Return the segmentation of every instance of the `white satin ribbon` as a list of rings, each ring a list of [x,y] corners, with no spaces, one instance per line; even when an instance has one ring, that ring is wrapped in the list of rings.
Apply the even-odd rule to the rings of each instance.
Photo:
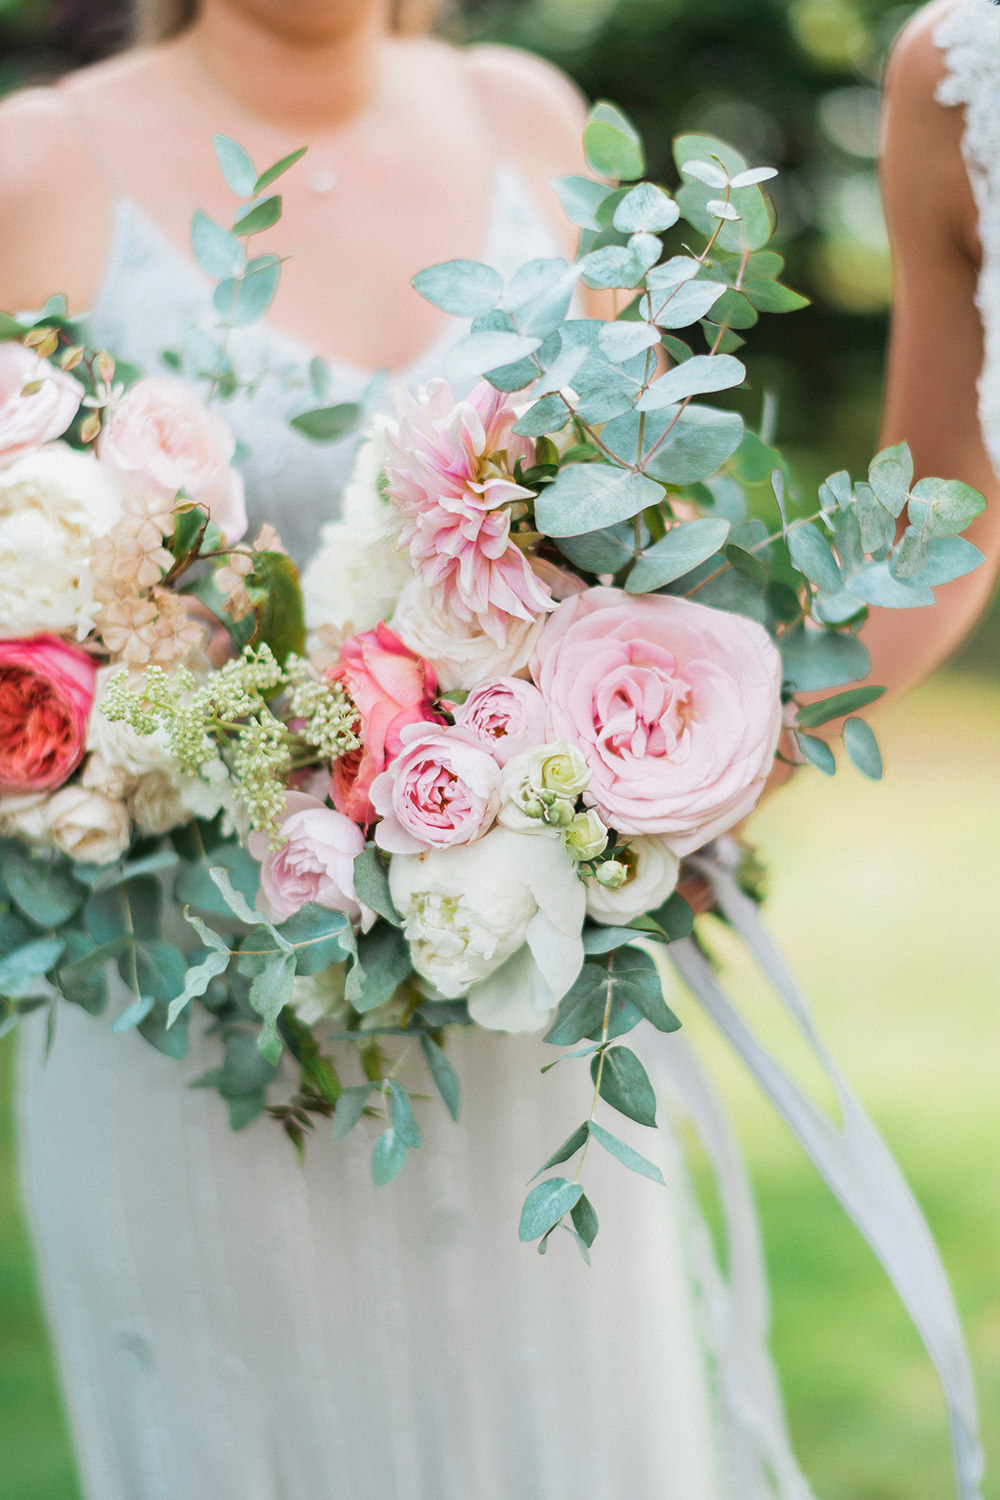
[[[787,965],[761,921],[755,904],[740,890],[732,874],[737,859],[733,845],[721,843],[690,862],[712,884],[719,910],[742,940],[804,1036],[834,1087],[842,1113],[843,1129],[837,1128],[813,1103],[764,1046],[721,987],[712,966],[692,938],[671,944],[666,952],[677,971],[752,1072],[879,1259],[907,1309],[938,1372],[947,1402],[958,1500],[982,1500],[983,1455],[978,1433],[975,1391],[967,1350],[949,1282],[925,1219],[896,1162],[829,1055],[815,1029],[807,1005]]]

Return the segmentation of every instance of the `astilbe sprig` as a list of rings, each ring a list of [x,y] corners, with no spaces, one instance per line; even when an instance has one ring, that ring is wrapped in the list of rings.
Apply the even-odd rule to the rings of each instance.
[[[221,756],[230,768],[234,789],[254,829],[265,832],[274,846],[279,844],[278,824],[284,808],[286,779],[293,771],[352,753],[360,747],[357,710],[341,686],[318,678],[306,660],[292,656],[283,670],[267,644],[248,648],[201,682],[183,665],[168,675],[160,666],[149,666],[137,684],[130,684],[126,670],[111,678],[101,709],[111,722],[127,722],[137,733],[148,735],[162,727],[167,735],[169,750],[180,770],[191,775],[205,774],[207,767]]]

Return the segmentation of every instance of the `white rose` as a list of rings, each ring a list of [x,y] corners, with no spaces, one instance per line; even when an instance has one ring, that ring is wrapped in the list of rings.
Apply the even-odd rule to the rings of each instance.
[[[611,925],[626,925],[637,917],[662,905],[676,886],[680,862],[658,835],[631,838],[627,849],[615,852],[615,856],[624,866],[627,872],[625,882],[616,889],[605,888],[592,878],[587,881],[587,913],[595,921]]]
[[[75,631],[80,640],[93,628],[94,603],[91,570],[91,549],[95,540],[108,534],[122,516],[122,495],[118,482],[93,455],[79,453],[57,442],[19,459],[0,471],[0,634],[15,637],[45,631]]]
[[[318,974],[295,976],[292,987],[291,1008],[301,1022],[310,1027],[322,1020],[346,1020],[349,1010],[345,999],[346,963],[332,965]]]
[[[532,621],[510,620],[505,645],[500,646],[487,634],[470,629],[469,625],[439,609],[425,585],[414,577],[401,593],[391,619],[392,628],[408,647],[433,665],[442,690],[471,689],[487,678],[516,675],[526,667],[548,615],[543,615]]]
[[[125,804],[99,791],[79,785],[68,785],[51,797],[45,810],[47,839],[69,857],[84,863],[105,864],[119,859],[128,848],[131,837],[131,821]]]
[[[137,825],[147,833],[161,835],[198,817],[207,821],[215,817],[224,803],[219,790],[200,777],[181,775],[174,764],[170,763],[139,778],[128,799],[128,805]]]
[[[519,832],[536,833],[544,831],[549,827],[566,828],[572,820],[576,799],[589,783],[591,771],[583,754],[565,739],[529,749],[512,758],[503,769],[503,806],[499,815],[502,824]]]
[[[474,843],[417,855],[394,856],[389,867],[390,890],[404,923],[415,969],[444,996],[454,998],[467,994],[471,1018],[482,1026],[505,1031],[532,1031],[544,1028],[553,1009],[575,981],[584,960],[581,931],[585,913],[585,894],[574,863],[559,840],[536,839],[499,827]]]
[[[406,553],[396,550],[401,520],[393,505],[381,494],[380,481],[386,458],[385,431],[390,419],[381,415],[375,419],[370,436],[359,447],[350,479],[343,493],[341,517],[321,528],[319,549],[306,567],[302,580],[307,626],[314,631],[325,625],[341,629],[350,624],[355,632],[370,629],[391,614],[398,596],[413,575]]]
[[[30,793],[0,796],[0,833],[16,837],[29,842],[47,842],[47,827],[45,810],[51,794],[47,792]]]

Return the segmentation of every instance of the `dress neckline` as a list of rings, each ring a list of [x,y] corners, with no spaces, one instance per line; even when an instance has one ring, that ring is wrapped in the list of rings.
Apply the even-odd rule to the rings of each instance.
[[[144,235],[209,302],[215,283],[134,198],[123,194],[114,201],[111,239],[105,264],[91,308],[92,317],[99,321],[105,307],[113,301],[115,288],[126,260],[130,232]],[[519,169],[511,163],[498,163],[493,168],[490,198],[478,259],[492,265],[511,189],[521,194],[542,217],[533,202],[531,191]],[[354,382],[369,381],[378,370],[338,355],[315,350],[290,333],[276,325],[266,316],[242,332],[258,334],[283,347],[297,363],[307,363],[314,358],[321,358],[328,367]],[[451,347],[458,335],[459,320],[448,317],[438,332],[411,360],[386,372],[391,380],[409,383],[422,368],[440,362],[441,353]]]

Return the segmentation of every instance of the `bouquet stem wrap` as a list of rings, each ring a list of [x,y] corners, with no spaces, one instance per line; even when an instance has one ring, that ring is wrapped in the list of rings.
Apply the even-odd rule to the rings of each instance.
[[[734,881],[735,849],[723,840],[711,853],[691,859],[713,888],[720,913],[728,920],[808,1043],[835,1090],[844,1123],[841,1130],[823,1114],[769,1052],[721,986],[709,961],[692,938],[670,945],[669,955],[678,973],[738,1053],[877,1256],[899,1294],[937,1370],[947,1402],[958,1500],[982,1500],[983,1455],[978,1430],[975,1393],[969,1358],[949,1282],[925,1218],[892,1155],[824,1047],[796,981],[760,919],[755,905]]]

